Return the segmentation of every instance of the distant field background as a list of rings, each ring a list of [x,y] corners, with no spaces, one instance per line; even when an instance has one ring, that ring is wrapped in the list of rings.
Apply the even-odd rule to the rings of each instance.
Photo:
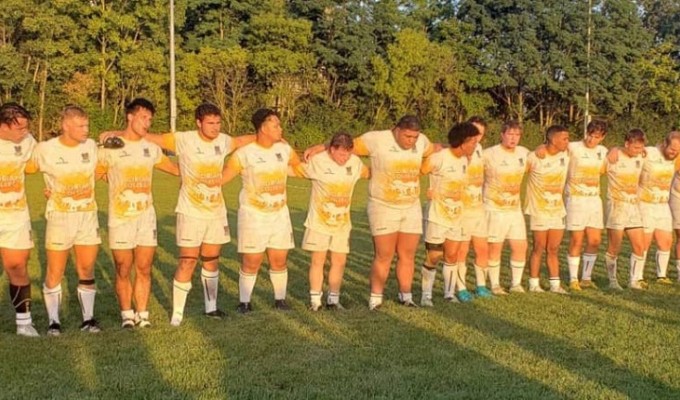
[[[368,275],[373,251],[365,214],[366,182],[359,182],[353,202],[354,235],[341,299],[347,312],[308,312],[307,254],[297,248],[289,254],[289,298],[293,311],[285,314],[272,310],[272,290],[265,267],[259,276],[253,299],[255,312],[245,317],[234,313],[238,300],[238,262],[234,243],[223,247],[218,306],[230,314],[222,322],[203,318],[202,287],[196,273],[182,326],[174,329],[168,324],[172,300],[172,278],[176,263],[174,210],[179,180],[159,173],[155,178],[154,193],[158,217],[159,243],[153,275],[153,291],[150,303],[152,329],[122,331],[114,289],[114,273],[105,230],[107,202],[105,185],[98,184],[97,196],[103,244],[96,265],[97,292],[96,315],[105,331],[95,335],[78,332],[81,316],[75,291],[77,282],[72,266],[67,269],[62,314],[64,333],[61,337],[22,338],[14,334],[14,315],[8,300],[6,275],[0,277],[0,398],[336,398],[340,399],[369,398],[680,398],[680,361],[676,353],[680,345],[680,285],[663,286],[652,283],[646,292],[587,291],[567,296],[528,294],[481,300],[465,305],[443,303],[440,273],[435,289],[435,309],[407,309],[396,305],[396,284],[393,273],[386,290],[386,306],[378,312],[367,311]],[[36,244],[30,263],[35,327],[44,335],[47,323],[41,289],[44,272],[44,202],[41,175],[28,177],[28,192]],[[297,245],[301,241],[310,185],[301,179],[289,180],[289,201]],[[238,182],[224,187],[234,242],[235,236]],[[619,260],[619,281],[626,282],[629,249],[625,248]],[[606,279],[601,255],[593,278],[603,288]],[[502,283],[507,286],[509,269],[504,257]],[[420,273],[416,273],[414,296],[420,298]],[[648,260],[646,277],[653,278],[653,263]],[[473,270],[468,271],[468,285],[473,288]],[[421,264],[424,250],[419,249],[417,264]],[[678,277],[674,267],[669,267],[671,278]],[[562,275],[566,279],[566,262],[562,262]]]

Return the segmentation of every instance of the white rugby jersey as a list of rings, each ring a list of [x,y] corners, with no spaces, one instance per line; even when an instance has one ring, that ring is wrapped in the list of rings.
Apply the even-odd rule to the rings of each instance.
[[[558,217],[564,217],[566,213],[563,196],[569,163],[569,157],[566,151],[551,155],[546,153],[543,159],[538,158],[533,151],[528,156],[528,181],[525,199],[525,214],[533,216]]]
[[[20,143],[0,139],[0,225],[19,225],[30,219],[27,204],[25,192],[25,173],[27,164],[31,158],[36,142],[32,135],[28,134]]]
[[[483,192],[484,176],[484,169],[483,150],[481,145],[477,144],[476,148],[472,155],[470,156],[467,168],[467,178],[463,193],[463,205],[466,214],[472,214],[470,213],[480,214],[484,212]]]
[[[499,144],[489,148],[483,151],[484,167],[484,176],[483,197],[486,210],[493,211],[521,211],[520,193],[522,180],[527,169],[527,158],[529,150],[522,146],[518,146],[511,150],[505,149]]]
[[[463,199],[467,177],[468,160],[466,156],[457,157],[450,149],[445,149],[431,155],[424,160],[421,172],[430,174],[430,186],[432,198],[427,209],[427,220],[446,227],[453,227],[459,225],[463,210]]]
[[[588,148],[582,140],[577,142],[571,142],[568,147],[570,159],[569,169],[567,177],[566,194],[571,197],[600,197],[600,179],[605,170],[607,150],[604,146],[598,145],[593,148]]]
[[[667,160],[660,149],[654,145],[647,147],[639,182],[639,196],[641,202],[657,204],[661,204],[668,203],[670,195],[671,185],[676,169],[676,159],[672,160]]]
[[[619,203],[639,204],[638,189],[639,180],[642,169],[643,159],[641,155],[630,157],[620,150],[617,163],[611,163],[607,162],[606,168],[608,180],[607,195],[607,200],[614,204]]]

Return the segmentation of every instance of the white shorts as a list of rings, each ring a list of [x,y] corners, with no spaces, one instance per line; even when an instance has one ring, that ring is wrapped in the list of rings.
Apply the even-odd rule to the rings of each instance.
[[[530,223],[530,230],[533,231],[563,230],[565,229],[565,217],[559,217],[537,216],[529,215]]]
[[[670,207],[668,203],[663,203],[657,204],[641,202],[639,206],[640,211],[643,223],[643,228],[646,233],[651,233],[657,230],[669,232],[673,232],[673,219]]]
[[[32,249],[34,245],[32,237],[32,233],[30,219],[16,224],[8,225],[0,225],[0,248],[16,250],[23,250]]]
[[[506,239],[511,240],[526,240],[526,223],[521,210],[511,211],[512,212],[487,211],[486,213],[488,232],[488,243],[503,243]]]
[[[376,236],[390,234],[398,232],[421,235],[423,233],[422,220],[422,211],[420,201],[416,201],[413,205],[408,208],[404,209],[395,208],[373,201],[369,199],[367,209],[369,224],[372,236]]]
[[[424,242],[431,244],[442,244],[447,240],[460,242],[465,240],[463,236],[463,227],[460,225],[453,227],[444,226],[431,221],[425,221],[425,233]]]
[[[349,243],[350,233],[349,231],[336,233],[331,235],[323,233],[307,228],[306,228],[302,244],[302,249],[311,252],[321,252],[330,251],[334,253],[349,253]]]
[[[200,247],[202,243],[209,244],[224,244],[230,242],[231,238],[226,214],[214,219],[201,219],[189,216],[181,213],[177,213],[176,238],[177,247],[190,248]]]
[[[484,211],[480,213],[468,213],[470,214],[463,213],[462,222],[462,231],[463,241],[469,241],[472,237],[485,238],[488,236],[487,221],[486,216]]]
[[[626,203],[620,202],[615,205],[610,201],[607,202],[606,219],[606,229],[621,230],[632,228],[643,228],[643,223],[639,208],[639,204]]]
[[[602,199],[599,197],[585,198],[587,197],[571,198],[567,197],[566,202],[566,229],[570,231],[582,231],[587,228],[604,229]]]
[[[294,240],[292,226],[290,219],[290,215],[287,206],[280,210],[269,215],[264,215],[248,209],[241,207],[238,212],[238,253],[263,253],[267,248],[286,250],[294,248]]]
[[[71,249],[75,245],[97,245],[101,243],[97,213],[97,211],[69,212],[50,211],[47,216],[45,249],[58,251]]]
[[[157,225],[155,209],[151,206],[138,216],[130,219],[121,224],[113,226],[109,224],[109,247],[113,250],[122,250],[133,249],[138,246],[153,247],[157,247]]]

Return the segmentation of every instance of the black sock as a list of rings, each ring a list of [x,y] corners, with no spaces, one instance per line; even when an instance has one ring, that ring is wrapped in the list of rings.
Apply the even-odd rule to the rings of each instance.
[[[10,297],[13,305],[17,313],[25,313],[30,312],[31,298],[31,294],[30,285],[18,286],[10,284],[9,287]]]

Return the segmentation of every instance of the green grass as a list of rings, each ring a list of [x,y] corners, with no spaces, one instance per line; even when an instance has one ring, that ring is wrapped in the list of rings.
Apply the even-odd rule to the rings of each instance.
[[[238,266],[234,243],[225,246],[222,253],[219,306],[230,313],[226,320],[216,321],[204,318],[201,285],[196,275],[182,327],[171,328],[168,322],[171,309],[171,284],[175,266],[174,210],[178,180],[159,174],[154,182],[160,241],[155,264],[150,310],[153,327],[147,330],[124,331],[119,328],[119,315],[113,287],[114,274],[104,228],[102,249],[97,260],[97,295],[96,314],[105,331],[96,335],[79,333],[80,313],[75,290],[77,282],[72,266],[67,269],[62,315],[64,334],[60,337],[22,338],[14,335],[14,315],[8,300],[6,275],[0,281],[0,398],[345,398],[679,398],[680,363],[675,349],[680,348],[680,285],[667,286],[653,285],[646,293],[591,291],[569,296],[525,294],[477,301],[467,305],[442,303],[441,275],[435,290],[435,309],[405,309],[395,304],[396,286],[394,277],[390,277],[385,307],[377,313],[367,311],[368,273],[373,250],[365,214],[366,183],[362,182],[356,191],[353,216],[354,232],[342,300],[349,310],[336,313],[306,311],[308,254],[298,249],[290,252],[289,299],[294,311],[283,314],[272,310],[272,289],[264,269],[258,279],[253,299],[255,312],[247,316],[236,315]],[[40,288],[44,274],[42,177],[30,176],[27,182],[37,246],[30,263],[36,327],[45,334],[46,316]],[[290,180],[289,199],[296,239],[300,243],[308,196],[308,182]],[[224,188],[234,237],[238,183]],[[98,186],[101,227],[105,227],[106,187]],[[595,281],[604,287],[605,280],[601,256],[595,274]],[[627,276],[627,248],[620,260],[620,280]],[[419,274],[416,274],[415,297],[419,298]],[[503,266],[503,280],[507,286],[508,268]],[[653,266],[649,262],[647,276],[651,278]],[[472,270],[468,278],[472,287]]]

